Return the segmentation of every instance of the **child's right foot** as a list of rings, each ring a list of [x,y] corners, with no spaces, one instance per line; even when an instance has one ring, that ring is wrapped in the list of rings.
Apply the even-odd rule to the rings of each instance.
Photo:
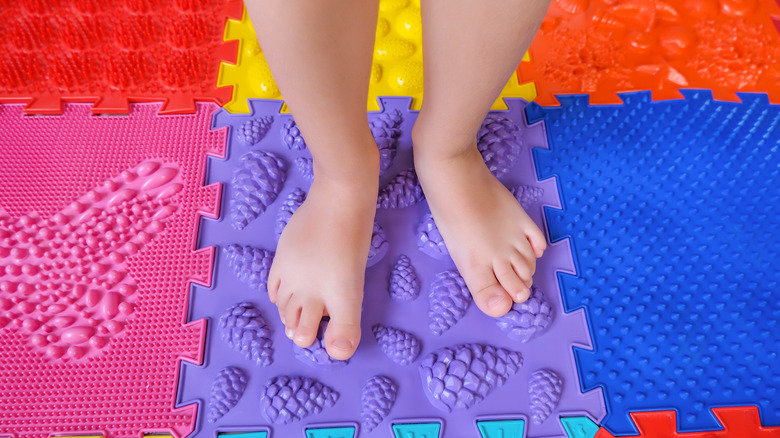
[[[305,201],[292,216],[280,237],[268,282],[269,297],[277,306],[288,337],[301,347],[308,347],[314,342],[322,316],[330,316],[324,339],[327,352],[333,359],[345,360],[353,355],[360,340],[360,323],[365,271],[375,212],[378,187],[378,154],[371,152],[366,160],[365,169],[336,177],[315,170],[315,178]]]

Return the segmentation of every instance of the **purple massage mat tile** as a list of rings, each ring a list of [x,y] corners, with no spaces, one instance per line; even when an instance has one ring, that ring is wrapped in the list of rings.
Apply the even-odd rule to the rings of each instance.
[[[218,252],[212,288],[195,286],[191,299],[189,320],[208,319],[208,332],[203,366],[182,365],[177,403],[200,403],[196,436],[209,437],[224,431],[268,431],[271,437],[303,437],[308,428],[357,425],[357,437],[393,437],[393,424],[441,422],[441,436],[480,436],[477,419],[524,420],[526,437],[566,436],[559,417],[585,414],[598,421],[606,415],[601,390],[581,393],[572,347],[590,348],[589,332],[583,312],[564,313],[556,272],[575,272],[569,245],[565,240],[550,246],[536,268],[534,295],[528,303],[514,307],[509,318],[495,319],[484,315],[470,299],[430,219],[412,171],[411,128],[418,113],[409,110],[409,98],[384,98],[381,112],[368,115],[383,158],[379,203],[375,231],[366,282],[362,326],[363,336],[356,355],[346,363],[329,361],[320,348],[298,349],[285,336],[275,306],[269,302],[264,286],[279,231],[310,185],[306,160],[311,157],[290,115],[279,114],[280,102],[253,100],[250,115],[231,115],[223,110],[214,116],[213,127],[230,126],[227,159],[210,161],[208,181],[224,183],[221,219],[203,221],[198,245],[216,245]],[[548,148],[544,124],[526,125],[523,100],[509,100],[509,110],[489,114],[479,136],[481,150],[490,167],[514,193],[536,223],[544,227],[543,206],[561,208],[555,180],[539,182],[535,177],[532,148]]]

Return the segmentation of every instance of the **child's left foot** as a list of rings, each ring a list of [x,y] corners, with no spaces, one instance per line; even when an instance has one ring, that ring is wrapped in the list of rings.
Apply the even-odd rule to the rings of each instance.
[[[418,135],[415,139],[415,166],[433,216],[452,258],[471,292],[478,307],[489,316],[498,317],[508,312],[514,302],[522,302],[528,299],[537,260],[546,248],[546,240],[543,234],[522,208],[516,199],[490,172],[484,163],[475,143],[460,153],[442,153],[442,149],[419,143],[423,141]]]

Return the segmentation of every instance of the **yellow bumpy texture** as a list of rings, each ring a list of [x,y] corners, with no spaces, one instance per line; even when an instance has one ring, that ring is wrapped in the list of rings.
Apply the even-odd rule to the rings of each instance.
[[[413,98],[411,109],[419,110],[423,94],[423,74],[420,0],[380,0],[380,7],[367,106],[369,111],[380,110],[377,100],[378,96],[409,96]],[[248,98],[283,99],[273,78],[256,37],[253,27],[244,9],[241,21],[227,20],[224,36],[224,41],[239,40],[237,64],[223,62],[220,66],[217,87],[233,85],[232,100],[224,106],[230,113],[248,113],[250,109],[247,102]],[[532,101],[536,96],[536,90],[533,83],[520,84],[514,73],[491,109],[507,109],[502,97],[517,97]],[[527,53],[522,61],[529,61]],[[281,111],[288,111],[285,105]]]

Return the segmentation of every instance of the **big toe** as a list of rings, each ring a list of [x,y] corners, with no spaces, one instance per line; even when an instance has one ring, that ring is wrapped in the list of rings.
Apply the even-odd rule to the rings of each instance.
[[[355,352],[359,343],[361,335],[360,327],[359,323],[346,323],[340,322],[332,317],[326,329],[325,338],[325,345],[327,353],[333,358],[339,360],[345,360],[350,358]]]
[[[357,348],[361,337],[360,321],[361,311],[361,302],[357,300],[350,300],[345,300],[339,301],[334,305],[328,305],[328,311],[330,318],[324,337],[325,345],[326,350],[331,357],[338,360],[345,360],[351,357]]]
[[[482,312],[492,317],[499,317],[505,315],[511,308],[513,302],[506,290],[494,279],[492,283],[472,293],[475,302]]]

